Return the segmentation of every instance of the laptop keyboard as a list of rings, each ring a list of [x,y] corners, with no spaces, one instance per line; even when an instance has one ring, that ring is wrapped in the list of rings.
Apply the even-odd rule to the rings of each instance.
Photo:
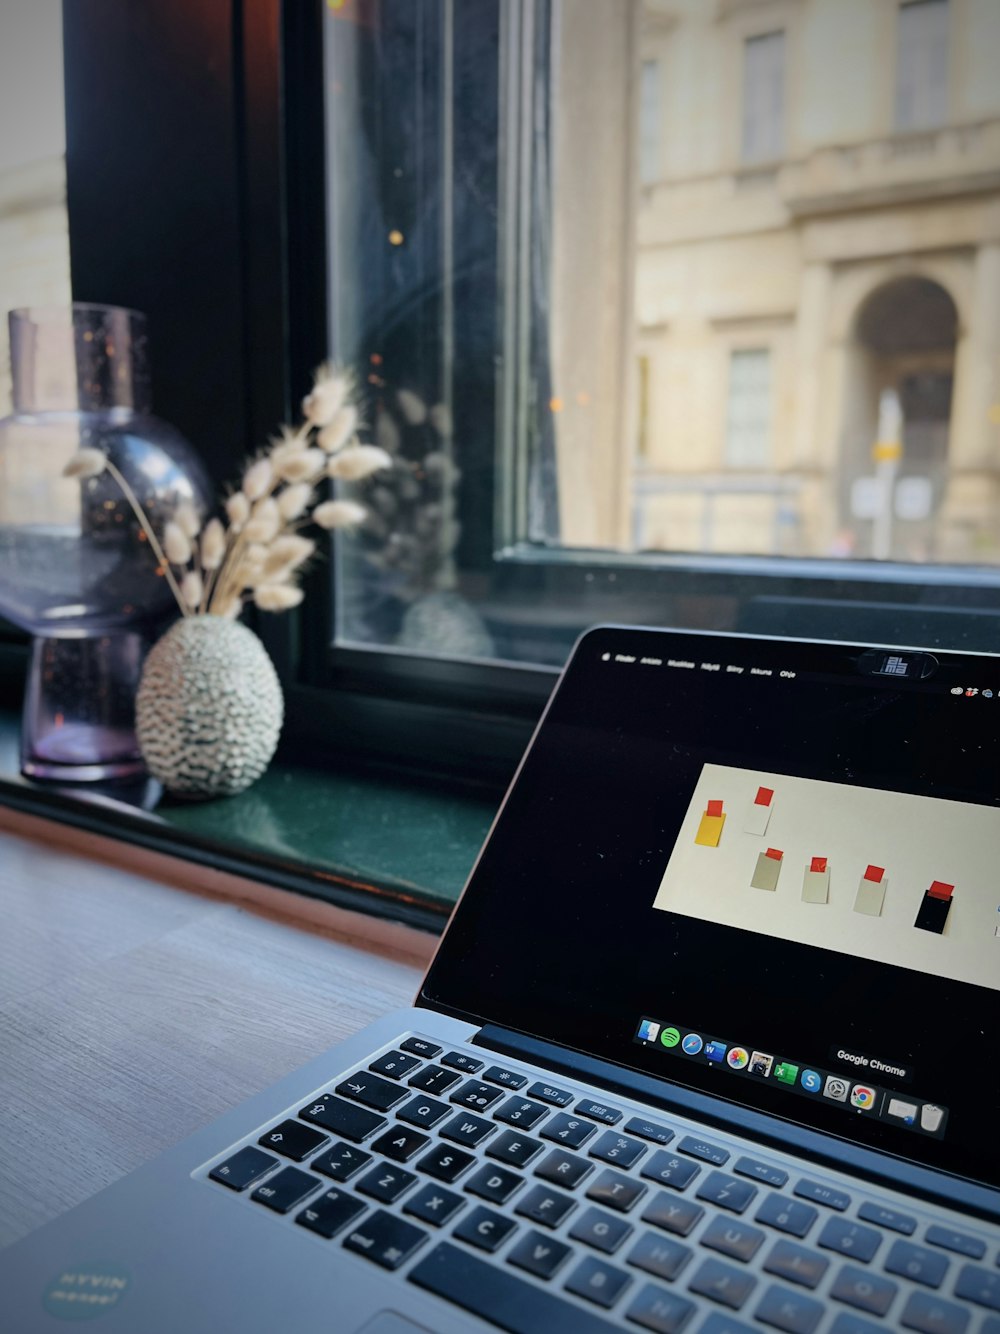
[[[606,1103],[566,1082],[551,1083],[512,1063],[495,1064],[479,1049],[447,1050],[423,1037],[409,1035],[195,1173],[227,1188],[251,1207],[269,1209],[278,1224],[301,1229],[304,1241],[337,1246],[513,1334],[597,1334],[612,1330],[730,1334],[774,1329],[792,1334],[861,1334],[900,1329],[929,1334],[1000,1334],[1000,1234],[994,1227],[881,1200],[869,1185],[806,1170],[724,1133],[705,1136],[681,1118],[650,1113],[624,1102]]]

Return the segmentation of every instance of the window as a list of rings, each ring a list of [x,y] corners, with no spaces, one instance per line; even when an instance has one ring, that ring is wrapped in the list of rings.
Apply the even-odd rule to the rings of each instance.
[[[762,469],[771,463],[771,356],[767,349],[746,349],[732,352],[729,365],[728,400],[725,460],[729,468]]]
[[[660,175],[661,130],[662,122],[661,95],[661,63],[657,60],[643,60],[641,67],[639,102],[639,176],[641,184],[648,185],[656,182]]]
[[[742,159],[744,163],[775,162],[783,156],[785,141],[785,33],[775,32],[747,39],[744,44],[742,114]]]
[[[895,124],[898,131],[914,131],[938,127],[946,123],[948,115],[948,0],[912,0],[900,6],[898,17]]]

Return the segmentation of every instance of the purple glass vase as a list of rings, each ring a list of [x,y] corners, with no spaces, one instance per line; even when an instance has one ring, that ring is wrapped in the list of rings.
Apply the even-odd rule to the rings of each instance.
[[[9,316],[14,411],[0,425],[0,614],[34,635],[22,722],[21,769],[29,777],[65,781],[101,781],[139,776],[144,772],[134,732],[134,698],[152,627],[177,608],[140,524],[110,473],[83,479],[62,476],[67,462],[82,448],[101,450],[126,478],[158,533],[184,500],[204,514],[211,494],[201,464],[181,434],[150,414],[145,317],[121,308],[80,304],[65,308],[15,310]]]

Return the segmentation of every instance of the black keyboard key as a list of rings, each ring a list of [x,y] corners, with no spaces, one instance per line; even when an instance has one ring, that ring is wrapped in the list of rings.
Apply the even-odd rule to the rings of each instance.
[[[287,1120],[261,1136],[258,1141],[260,1145],[294,1161],[300,1162],[308,1157],[327,1141],[328,1136],[303,1125],[299,1121]]]
[[[440,1046],[420,1037],[410,1037],[399,1044],[402,1051],[411,1053],[428,1060],[433,1059],[443,1050]]]
[[[501,1091],[486,1084],[472,1080],[462,1085],[450,1095],[450,1101],[454,1104],[465,1107],[475,1111],[485,1111],[503,1096]]]
[[[793,1193],[797,1196],[823,1205],[837,1211],[845,1211],[850,1207],[851,1197],[845,1192],[836,1188],[808,1179],[800,1179],[793,1188]]]
[[[593,1170],[592,1165],[587,1160],[561,1149],[552,1149],[535,1169],[535,1175],[547,1181],[564,1186],[568,1189],[573,1189]]]
[[[496,1119],[529,1131],[549,1114],[549,1109],[539,1104],[516,1096],[508,1099],[494,1114]]]
[[[454,1229],[453,1235],[488,1253],[494,1253],[518,1227],[513,1220],[480,1205],[464,1218],[460,1225]]]
[[[752,1328],[728,1313],[713,1312],[699,1329],[697,1334],[760,1334],[756,1326]]]
[[[721,1146],[694,1136],[688,1135],[682,1138],[677,1145],[678,1149],[692,1156],[711,1163],[717,1166],[724,1166],[729,1159],[730,1153]]]
[[[605,1309],[611,1308],[632,1281],[628,1274],[592,1256],[587,1256],[579,1264],[564,1284],[567,1290]]]
[[[829,1267],[829,1260],[816,1252],[789,1241],[778,1240],[763,1263],[763,1267],[765,1271],[807,1288],[813,1289],[818,1285]]]
[[[690,1200],[673,1198],[664,1192],[659,1192],[642,1212],[641,1216],[643,1220],[677,1235],[687,1236],[704,1214],[704,1209]]]
[[[486,1151],[488,1156],[513,1166],[524,1167],[534,1159],[544,1148],[543,1143],[511,1130],[506,1130],[490,1143]]]
[[[364,1211],[365,1205],[343,1190],[332,1188],[320,1196],[296,1216],[295,1222],[327,1239],[333,1238],[357,1218]]]
[[[318,1179],[296,1168],[287,1167],[253,1190],[251,1198],[277,1213],[286,1214],[322,1184]]]
[[[627,1257],[627,1263],[663,1279],[672,1281],[678,1277],[690,1260],[693,1253],[690,1248],[668,1238],[660,1237],[652,1233],[644,1233]]]
[[[1000,1272],[994,1273],[975,1265],[967,1264],[961,1268],[955,1288],[955,1296],[971,1301],[980,1306],[990,1309],[1000,1311]]]
[[[363,1108],[326,1094],[298,1112],[299,1117],[319,1125],[336,1135],[354,1142],[360,1142],[386,1124],[386,1118]]]
[[[890,1230],[911,1236],[917,1225],[916,1219],[911,1216],[872,1202],[866,1201],[859,1206],[858,1217],[864,1221],[873,1223]],[[845,1315],[845,1319],[854,1319]]]
[[[209,1174],[210,1178],[236,1191],[244,1191],[278,1165],[279,1159],[249,1145],[212,1169]]]
[[[441,1226],[450,1221],[465,1204],[463,1197],[438,1185],[426,1184],[414,1195],[409,1198],[404,1206],[404,1212],[420,1219],[434,1226]]]
[[[701,1168],[690,1160],[680,1158],[659,1150],[640,1170],[640,1175],[644,1178],[655,1181],[659,1184],[667,1185],[676,1190],[682,1190],[701,1173]]]
[[[523,1184],[524,1179],[519,1175],[504,1168],[491,1164],[485,1164],[467,1180],[464,1187],[467,1191],[493,1203],[502,1204],[509,1200]]]
[[[881,1316],[887,1312],[898,1289],[896,1284],[871,1272],[845,1265],[835,1277],[829,1296],[857,1309]]]
[[[492,1122],[463,1112],[455,1116],[441,1128],[440,1135],[455,1142],[472,1147],[477,1146],[495,1131],[496,1127]]]
[[[448,1104],[429,1097],[418,1096],[413,1098],[397,1111],[398,1118],[411,1124],[428,1129],[434,1126],[451,1113],[452,1109]]]
[[[558,1107],[566,1107],[573,1101],[574,1095],[566,1090],[541,1082],[536,1082],[531,1085],[527,1092],[527,1096]]]
[[[441,1064],[467,1074],[477,1074],[483,1067],[484,1062],[460,1052],[453,1051],[446,1054],[440,1058]]]
[[[368,1069],[375,1073],[398,1081],[417,1069],[421,1063],[416,1057],[399,1051],[392,1051],[371,1062]]]
[[[736,1174],[744,1176],[781,1189],[787,1183],[789,1176],[787,1172],[771,1164],[745,1156],[741,1156],[734,1165],[733,1170]]]
[[[563,1243],[535,1231],[529,1231],[519,1240],[506,1257],[509,1263],[546,1280],[550,1279],[556,1274],[572,1253],[571,1248]]]
[[[336,1093],[344,1097],[381,1112],[389,1110],[407,1097],[407,1089],[366,1071],[360,1071],[349,1077],[336,1086]]]
[[[429,1236],[427,1232],[382,1210],[375,1212],[349,1232],[343,1244],[345,1248],[360,1255],[388,1270],[396,1270],[409,1259]]]
[[[631,1223],[593,1207],[588,1207],[576,1221],[570,1231],[569,1236],[607,1254],[613,1254],[632,1231]]]
[[[964,1334],[970,1319],[970,1311],[953,1303],[920,1291],[913,1291],[909,1297],[900,1316],[900,1323],[903,1328],[919,1331],[923,1334]]]
[[[640,1117],[632,1117],[626,1124],[624,1128],[627,1133],[636,1135],[655,1144],[665,1147],[674,1137],[674,1131],[666,1125]]]
[[[838,1313],[830,1330],[830,1334],[884,1334],[885,1326],[881,1324],[877,1325],[853,1312],[842,1312]]]
[[[346,1182],[372,1160],[370,1154],[345,1143],[338,1143],[310,1164],[312,1169],[341,1182]]]
[[[740,1310],[756,1285],[756,1279],[748,1273],[713,1258],[704,1260],[690,1281],[689,1289],[733,1310]]]
[[[986,1244],[979,1238],[955,1231],[940,1225],[930,1225],[926,1231],[925,1240],[928,1244],[943,1248],[971,1259],[978,1260],[982,1259],[986,1251]]]
[[[442,1144],[438,1144],[415,1164],[418,1170],[448,1184],[452,1183],[476,1161],[474,1156],[462,1150]]]
[[[391,1203],[398,1199],[417,1181],[417,1177],[412,1173],[390,1164],[378,1164],[357,1181],[355,1188],[360,1192],[383,1203]]]
[[[371,1145],[372,1150],[398,1162],[407,1162],[426,1146],[431,1141],[428,1136],[416,1130],[397,1124],[389,1129]]]
[[[521,1198],[514,1211],[520,1215],[550,1228],[556,1228],[577,1204],[573,1198],[545,1185],[538,1184],[534,1186]]]
[[[695,1309],[694,1303],[676,1294],[652,1285],[646,1285],[632,1301],[625,1312],[626,1318],[631,1322],[656,1334],[677,1334],[684,1329]]]
[[[408,1081],[410,1088],[415,1088],[423,1092],[437,1096],[441,1095],[458,1082],[460,1076],[455,1072],[443,1069],[439,1066],[431,1065],[421,1070]]]
[[[867,1263],[874,1257],[882,1241],[882,1235],[876,1230],[837,1216],[828,1219],[817,1240],[817,1246],[835,1251],[844,1256]]]
[[[712,1203],[730,1212],[743,1213],[756,1196],[757,1190],[753,1185],[719,1172],[711,1172],[700,1185],[696,1193],[696,1198]]]
[[[816,1209],[776,1194],[772,1194],[767,1196],[755,1215],[755,1221],[764,1223],[782,1232],[801,1238],[805,1237],[819,1216]]]
[[[783,1331],[787,1334],[813,1334],[825,1311],[822,1303],[801,1293],[771,1285],[764,1294],[754,1313],[756,1319],[769,1327]]]
[[[886,1271],[909,1279],[924,1286],[935,1288],[939,1287],[949,1267],[949,1262],[946,1256],[939,1253],[903,1240],[897,1240],[893,1244],[883,1263]]]
[[[701,1245],[737,1260],[749,1262],[765,1240],[765,1233],[759,1229],[735,1220],[728,1220],[722,1216],[712,1220],[699,1239]]]
[[[576,1115],[585,1116],[608,1125],[616,1125],[622,1118],[623,1113],[616,1108],[592,1099],[585,1099],[576,1104],[575,1111]]]
[[[590,1123],[565,1113],[559,1113],[553,1117],[541,1131],[542,1138],[561,1143],[571,1149],[579,1149],[595,1132],[595,1127]]]
[[[493,1083],[512,1090],[521,1090],[527,1082],[527,1077],[513,1071],[494,1065],[486,1069],[482,1076],[483,1080]]]
[[[586,1192],[588,1198],[620,1212],[628,1212],[646,1193],[648,1188],[642,1183],[610,1170],[604,1170],[588,1188]]]
[[[417,1264],[407,1277],[417,1285],[491,1323],[496,1322],[498,1312],[503,1312],[503,1327],[511,1334],[611,1334],[614,1327],[599,1313],[589,1311],[555,1293],[524,1281],[518,1275],[446,1242],[441,1242]],[[544,1250],[551,1251],[559,1243],[532,1233]],[[536,1272],[530,1259],[520,1267]]]
[[[623,1169],[631,1168],[646,1152],[645,1146],[637,1140],[618,1134],[613,1131],[606,1131],[588,1151],[591,1156],[616,1165]]]

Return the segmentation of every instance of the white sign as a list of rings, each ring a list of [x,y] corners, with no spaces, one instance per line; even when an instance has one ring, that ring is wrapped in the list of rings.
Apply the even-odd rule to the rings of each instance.
[[[856,479],[852,484],[850,500],[852,517],[858,519],[873,520],[881,513],[883,506],[883,485],[881,479],[874,476],[864,476]]]
[[[933,491],[930,479],[922,476],[912,476],[900,480],[895,488],[894,509],[896,517],[905,520],[923,520],[928,518],[932,512]]]

